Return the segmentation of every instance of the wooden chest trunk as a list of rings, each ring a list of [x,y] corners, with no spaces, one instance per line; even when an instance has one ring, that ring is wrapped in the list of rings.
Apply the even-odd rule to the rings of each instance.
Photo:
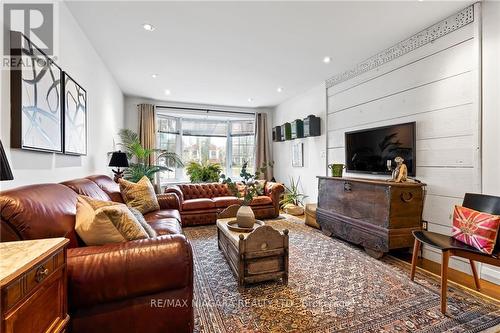
[[[219,249],[222,251],[238,280],[238,284],[242,286],[247,284],[270,280],[282,279],[283,283],[287,284],[288,280],[288,230],[285,230],[281,233],[270,226],[265,225],[257,228],[252,233],[240,233],[229,230],[226,223],[235,218],[217,219],[218,241]]]
[[[319,195],[318,200],[317,219],[324,232],[362,246],[371,255],[377,258],[392,249],[412,247],[414,239],[411,233],[414,230],[420,230],[422,225],[422,215],[424,199],[424,190],[425,184],[419,183],[395,183],[382,180],[375,180],[351,178],[323,177],[318,177]]]

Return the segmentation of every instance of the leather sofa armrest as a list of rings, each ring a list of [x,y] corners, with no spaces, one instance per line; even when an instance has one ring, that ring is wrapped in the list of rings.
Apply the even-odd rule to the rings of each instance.
[[[284,191],[285,189],[283,185],[284,184],[273,182],[267,182],[264,189],[264,194],[269,197],[271,198],[273,206],[274,206],[274,217],[278,217],[279,216],[280,208],[280,203],[279,205],[281,195]]]
[[[175,185],[171,185],[166,188],[165,187],[164,193],[174,193],[178,196],[181,207],[184,200],[184,196],[182,191],[179,186]]]
[[[285,191],[283,184],[275,182],[267,182],[264,189],[264,193],[265,195],[270,197],[274,200],[276,197],[279,202],[280,195]]]
[[[158,293],[162,291],[189,288],[192,296],[193,282],[193,262],[191,245],[183,235],[165,235],[156,238],[109,244],[98,246],[82,247],[69,249],[67,255],[68,285],[68,292],[72,309],[85,308],[90,306]]]
[[[180,206],[181,207],[179,198],[177,194],[172,192],[173,193],[168,193],[158,194],[157,196],[158,202],[160,206],[160,209],[173,209],[180,210]]]

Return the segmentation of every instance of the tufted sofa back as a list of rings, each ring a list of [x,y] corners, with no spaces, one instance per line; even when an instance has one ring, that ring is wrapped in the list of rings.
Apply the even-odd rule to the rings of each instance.
[[[199,184],[185,184],[177,185],[182,192],[184,200],[196,199],[201,198],[210,198],[226,196],[232,196],[226,184],[216,183],[203,183]]]

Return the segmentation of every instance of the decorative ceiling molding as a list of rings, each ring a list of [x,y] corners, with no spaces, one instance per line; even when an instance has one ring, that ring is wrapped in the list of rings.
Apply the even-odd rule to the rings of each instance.
[[[353,68],[330,78],[326,82],[326,89],[357,76],[380,66],[406,54],[418,48],[434,41],[474,21],[474,10],[472,5],[447,18],[442,21],[431,26],[385,50],[375,55],[360,63]]]

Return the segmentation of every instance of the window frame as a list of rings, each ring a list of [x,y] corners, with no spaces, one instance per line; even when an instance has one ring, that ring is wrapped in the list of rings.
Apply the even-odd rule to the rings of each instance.
[[[233,137],[250,136],[255,137],[255,120],[250,117],[244,117],[240,118],[230,119],[223,121],[227,123],[226,144],[226,162],[225,171],[227,176],[235,179],[239,179],[239,174],[233,174],[232,169],[233,165],[232,161]],[[182,121],[183,119],[192,120],[192,118],[183,118],[180,114],[179,116],[156,113],[157,122],[162,119],[174,119],[176,122],[176,127],[177,131],[173,132],[169,131],[161,131],[157,129],[156,133],[157,137],[157,147],[161,146],[160,145],[161,138],[160,134],[165,133],[174,134],[176,137],[175,148],[175,153],[182,158],[183,148],[183,134]],[[243,121],[250,121],[254,122],[254,127],[251,134],[232,134],[232,122],[241,122]],[[175,178],[167,178],[162,184],[160,180],[160,173],[157,174],[157,181],[161,186],[169,184],[190,182],[188,178],[184,179],[184,175],[183,168],[175,168]],[[255,161],[255,146],[251,156]],[[213,137],[222,137],[220,136],[214,135]],[[199,135],[189,135],[197,137]]]

